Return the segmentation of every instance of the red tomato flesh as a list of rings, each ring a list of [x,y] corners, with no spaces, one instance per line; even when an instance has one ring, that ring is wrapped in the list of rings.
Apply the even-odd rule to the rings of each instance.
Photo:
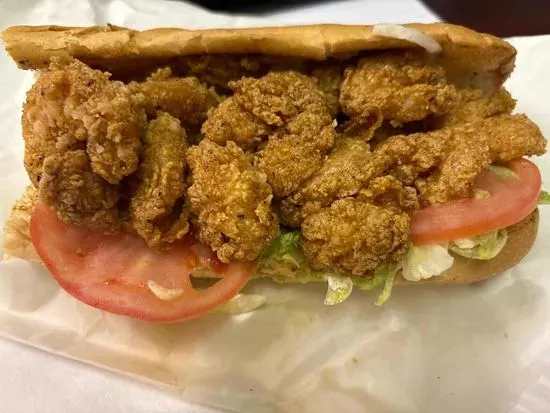
[[[172,323],[199,317],[231,299],[244,287],[251,277],[255,264],[250,262],[236,262],[226,265],[219,262],[209,247],[199,245],[190,237],[173,245],[168,251],[153,251],[140,237],[131,234],[119,235],[107,235],[62,222],[53,211],[42,205],[37,205],[31,218],[30,231],[33,244],[44,263],[63,289],[84,303],[109,312],[152,322]],[[220,275],[221,279],[207,289],[198,291],[192,287],[190,273],[203,263],[208,264],[212,271]],[[171,301],[163,300],[154,295],[147,286],[149,279],[166,288],[183,289],[183,296]],[[199,256],[192,249],[198,247],[203,255]]]
[[[411,220],[411,239],[414,244],[424,244],[441,242],[478,235],[507,227],[519,222],[536,209],[541,188],[541,175],[536,165],[525,159],[517,159],[510,162],[505,166],[517,174],[517,177],[505,178],[496,174],[489,169],[485,170],[476,180],[475,188],[489,192],[489,197],[485,199],[462,199],[428,207],[417,212]]]

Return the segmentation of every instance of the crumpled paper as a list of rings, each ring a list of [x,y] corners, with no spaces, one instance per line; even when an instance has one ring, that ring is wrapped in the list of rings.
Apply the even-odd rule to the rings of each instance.
[[[550,411],[550,278],[546,277],[550,263],[550,207],[542,207],[538,242],[525,260],[499,277],[485,284],[466,286],[409,286],[397,288],[389,302],[380,308],[373,305],[375,295],[356,291],[348,301],[335,307],[323,306],[324,287],[320,285],[279,286],[265,281],[253,282],[246,291],[269,296],[268,304],[255,312],[233,316],[213,314],[200,319],[173,326],[152,325],[101,312],[71,299],[39,265],[18,260],[0,261],[0,334],[30,345],[154,383],[185,399],[237,412],[405,412],[537,412]],[[230,19],[189,7],[190,15],[159,14],[152,1],[110,2],[108,11],[89,6],[94,3],[66,1],[55,10],[67,10],[53,15],[40,5],[20,17],[19,23],[65,23],[94,24],[107,22],[139,28],[174,25],[192,27],[206,26],[259,25],[258,19]],[[19,72],[3,53],[0,59],[0,89],[4,98],[0,107],[0,223],[4,221],[14,200],[21,194],[28,181],[21,162],[23,148],[20,126],[20,106],[33,74]],[[519,52],[516,70],[507,85],[518,101],[517,111],[526,113],[550,135],[550,111],[546,100],[550,92],[550,80],[547,75],[550,64],[550,36],[513,39]],[[537,159],[546,187],[550,188],[550,158]]]

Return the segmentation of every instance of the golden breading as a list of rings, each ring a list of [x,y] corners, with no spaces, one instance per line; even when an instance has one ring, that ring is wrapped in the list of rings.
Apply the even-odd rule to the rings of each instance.
[[[342,274],[359,276],[369,274],[380,266],[399,260],[407,250],[410,219],[407,214],[391,207],[378,206],[352,198],[346,198],[335,201],[332,205],[306,217],[301,227],[302,234],[301,243],[305,254],[313,268],[320,270],[335,271]]]
[[[481,89],[471,88],[457,89],[457,100],[453,108],[447,113],[442,118],[437,124],[437,127],[443,127],[455,125],[464,122],[470,122],[501,114],[507,114],[511,113],[515,106],[515,101],[506,89],[501,88],[494,93],[490,95],[485,94]]]
[[[39,185],[39,197],[41,201],[55,209],[58,215],[63,221],[106,232],[115,232],[120,229],[121,221],[117,207],[119,196],[118,186],[111,184],[92,171],[89,158],[84,150],[72,150],[57,154],[53,154],[46,157],[43,164],[43,173]]]
[[[483,122],[483,130],[487,135],[489,145],[490,155],[492,162],[504,162],[524,156],[543,155],[546,151],[546,147],[547,141],[542,134],[538,126],[524,114],[518,114],[516,115],[505,115],[494,117],[487,119]],[[472,124],[472,129],[477,129]]]
[[[298,189],[302,182],[321,166],[322,160],[333,144],[335,132],[324,95],[313,79],[297,72],[287,71],[285,72],[272,72],[261,78],[245,78],[228,84],[234,91],[234,95],[217,108],[212,111],[202,130],[206,137],[221,144],[231,140],[248,151],[260,146],[254,165],[264,172],[276,198],[283,198]]]
[[[395,177],[391,175],[386,175],[373,178],[368,184],[367,188],[361,190],[358,194],[357,199],[377,205],[382,206],[391,206],[409,213],[409,214],[420,208],[417,190],[413,187],[405,185]]]
[[[420,120],[432,115],[444,114],[452,107],[456,93],[454,86],[447,84],[444,68],[434,63],[429,63],[427,57],[414,52],[398,53],[387,52],[374,55],[361,59],[356,67],[346,69],[340,93],[340,103],[344,112],[351,117],[362,116],[373,111],[381,111],[383,118],[397,124]]]
[[[272,191],[267,183],[265,174],[254,169],[246,157],[245,153],[234,143],[230,141],[225,146],[221,146],[205,138],[200,144],[189,149],[187,157],[191,172],[192,185],[188,188],[188,199],[193,218],[195,234],[200,241],[211,246],[221,261],[241,260],[245,261],[257,259],[263,248],[279,233],[277,220],[271,209]]]
[[[212,141],[222,145],[228,141],[232,141],[245,150],[252,150],[256,147],[272,133],[272,128],[248,111],[242,110],[236,100],[229,98],[222,102],[215,110],[211,110],[207,119],[202,128],[202,133]]]
[[[28,93],[23,112],[23,134],[25,141],[25,165],[32,181],[36,185],[41,177],[43,160],[49,155],[75,149],[86,149],[93,171],[114,185],[137,169],[141,138],[145,124],[145,114],[141,106],[144,97],[140,95],[134,96],[126,85],[120,82],[110,81],[108,74],[92,69],[77,60],[68,65],[64,66],[57,62],[52,63],[48,71],[43,72]]]
[[[159,112],[158,117],[149,123],[144,139],[144,147],[137,176],[138,181],[130,201],[130,211],[132,224],[137,233],[152,247],[156,248],[181,238],[189,231],[188,214],[183,207],[183,198],[185,190],[186,148],[185,131],[181,126],[179,120],[164,112]],[[180,200],[182,205],[176,205]]]
[[[218,54],[213,55],[181,56],[175,63],[175,67],[178,73],[186,76],[191,75],[195,76],[206,84],[214,86],[223,92],[230,91],[229,82],[238,80],[244,77],[259,77],[263,76],[270,70],[301,70],[304,63],[303,59],[298,59],[286,57],[263,55],[250,55]]]
[[[380,174],[386,167],[382,157],[375,158],[370,151],[368,144],[359,139],[349,138],[338,138],[333,149],[321,166],[304,184],[298,191],[281,202],[280,211],[286,224],[298,227],[305,215],[322,207],[328,206],[333,200],[355,195],[366,185],[371,178]]]
[[[320,168],[328,150],[333,146],[335,134],[334,129],[327,114],[321,114],[313,112],[302,112],[288,122],[285,129],[277,132],[271,136],[265,148],[256,154],[255,165],[267,175],[268,182],[271,186],[276,198],[282,198],[298,190],[306,179],[310,177],[316,170]]]
[[[469,196],[476,177],[486,166],[493,162],[503,162],[527,155],[544,154],[546,141],[535,124],[523,115],[500,115],[480,121],[458,125],[427,133],[393,136],[381,144],[374,152],[375,156],[388,156],[395,167],[392,173],[396,178],[409,185],[413,182],[419,192],[422,205],[442,203],[450,200]],[[418,178],[419,174],[431,173],[426,177]]]
[[[415,185],[424,203],[434,204],[441,203],[454,199],[468,197],[471,193],[475,179],[482,171],[486,167],[491,163],[486,140],[482,138],[473,144],[475,136],[471,136],[472,141],[468,142],[461,142],[448,151],[444,160],[436,166],[436,170],[431,173],[427,178],[416,178]],[[450,141],[457,136],[449,136]]]
[[[145,107],[147,114],[150,118],[154,118],[157,111],[163,111],[168,113],[179,120],[184,128],[188,131],[196,133],[200,130],[202,123],[206,120],[208,110],[219,103],[219,99],[215,92],[202,85],[196,77],[189,77],[181,78],[171,77],[172,73],[170,68],[161,68],[154,73],[144,82],[131,82],[130,87],[134,93],[142,93],[145,97]]]

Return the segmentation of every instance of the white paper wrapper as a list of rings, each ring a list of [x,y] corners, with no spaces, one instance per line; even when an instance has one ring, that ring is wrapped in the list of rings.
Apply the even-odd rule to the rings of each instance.
[[[0,262],[0,334],[58,354],[156,383],[183,398],[239,412],[393,412],[550,412],[550,278],[546,276],[550,265],[550,207],[542,208],[539,240],[525,261],[500,277],[482,285],[442,287],[398,287],[389,302],[381,308],[373,306],[374,295],[357,292],[346,302],[334,307],[323,307],[324,287],[320,285],[279,287],[267,282],[252,283],[247,291],[269,296],[269,304],[254,313],[231,316],[216,314],[175,326],[150,325],[99,312],[67,296],[40,266],[17,260]],[[259,25],[259,20],[229,19],[190,8],[176,16],[160,12],[150,1],[110,2],[108,9],[94,9],[88,2],[66,1],[64,6],[58,2],[55,15],[44,1],[30,11],[17,15],[17,23],[95,24],[108,22],[140,28],[175,25],[193,27],[206,26]],[[8,216],[10,206],[28,184],[22,165],[22,143],[20,125],[20,105],[33,76],[19,72],[3,53],[0,57],[0,89],[3,99],[0,106],[0,222]],[[519,52],[516,70],[507,85],[518,101],[518,111],[527,113],[550,135],[549,94],[550,36],[512,40]],[[550,189],[550,158],[538,159],[546,187]]]

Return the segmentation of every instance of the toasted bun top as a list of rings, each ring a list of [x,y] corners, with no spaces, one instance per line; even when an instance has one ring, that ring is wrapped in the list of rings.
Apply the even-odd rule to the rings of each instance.
[[[374,35],[372,26],[323,25],[234,29],[189,30],[168,28],[139,31],[109,25],[89,27],[29,26],[16,26],[6,29],[2,34],[6,49],[22,69],[37,69],[46,67],[52,57],[74,57],[90,65],[99,64],[104,61],[154,60],[160,63],[179,56],[210,54],[259,54],[321,60],[331,57],[348,57],[363,51],[373,50],[420,47],[407,41]],[[503,40],[488,34],[479,33],[460,26],[441,23],[428,24],[411,24],[407,25],[433,37],[442,47],[441,57],[466,69],[484,71],[500,71],[505,77],[511,72],[516,52],[512,46]]]

